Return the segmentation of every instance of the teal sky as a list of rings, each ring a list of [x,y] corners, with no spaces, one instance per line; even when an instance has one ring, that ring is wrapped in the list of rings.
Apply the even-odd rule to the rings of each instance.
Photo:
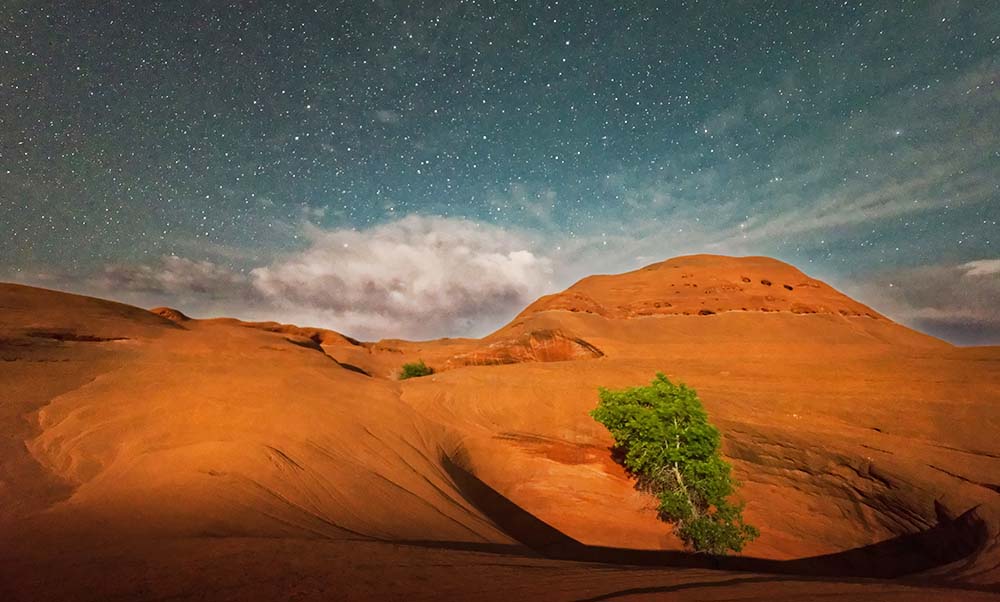
[[[1000,255],[995,248],[1000,197],[1000,9],[987,2],[466,2],[290,3],[120,2],[104,5],[18,1],[0,7],[0,225],[0,278],[108,296],[140,304],[176,304],[192,312],[307,321],[364,336],[478,334],[498,325],[539,294],[562,288],[586,273],[624,270],[683,253],[763,254],[786,260],[903,322],[962,343],[1000,342]]]

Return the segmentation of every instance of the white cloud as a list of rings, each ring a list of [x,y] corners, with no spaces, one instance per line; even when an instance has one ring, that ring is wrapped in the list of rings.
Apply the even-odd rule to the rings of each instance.
[[[149,265],[108,265],[101,274],[97,276],[95,283],[111,291],[125,291],[172,295],[198,294],[218,297],[232,294],[234,288],[246,287],[246,278],[230,270],[208,261],[196,261],[174,255],[161,257],[159,264]]]
[[[270,320],[329,328],[363,339],[396,338],[422,339],[446,336],[482,335],[500,326],[541,295],[555,291],[565,280],[554,282],[559,244],[552,245],[551,254],[540,252],[525,233],[470,220],[415,215],[366,229],[325,229],[300,221],[296,233],[308,242],[303,249],[256,263],[256,267],[240,271],[222,263],[168,255],[146,264],[114,263],[93,274],[51,273],[21,273],[15,280],[40,286],[67,288],[144,307],[171,305],[195,317],[227,316],[251,320]]]
[[[527,239],[515,232],[467,220],[436,217],[411,216],[362,231],[346,229],[324,230],[307,225],[308,248],[250,272],[254,288],[267,300],[300,320],[324,324],[359,337],[378,336],[424,337],[453,333],[478,332],[482,327],[513,316],[518,310],[544,292],[551,286],[552,261],[533,250]]]
[[[981,276],[1000,275],[1000,259],[985,259],[972,261],[962,264],[959,268],[965,270],[965,276]]]
[[[876,275],[859,284],[844,286],[846,292],[895,319],[924,331],[948,337],[959,342],[982,342],[995,341],[1000,332],[1000,308],[995,301],[1000,298],[1000,278],[990,277],[1000,273],[1000,259],[984,259],[957,265],[930,265],[892,271]]]

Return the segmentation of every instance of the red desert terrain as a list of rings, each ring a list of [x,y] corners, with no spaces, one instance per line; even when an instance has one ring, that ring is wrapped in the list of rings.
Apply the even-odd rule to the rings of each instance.
[[[12,284],[0,285],[0,600],[61,600],[684,600],[994,600],[1000,590],[1000,347],[960,348],[902,326],[788,265],[766,257],[679,257],[622,275],[588,277],[561,293],[540,298],[500,330],[482,339],[360,342],[330,330],[224,319],[191,319],[175,309],[145,310],[104,300]],[[696,388],[724,438],[724,450],[740,482],[746,517],[762,534],[739,556],[715,558],[687,553],[612,456],[610,435],[587,414],[597,404],[598,388],[647,384],[658,371]],[[400,366],[422,358],[437,373],[398,382]]]

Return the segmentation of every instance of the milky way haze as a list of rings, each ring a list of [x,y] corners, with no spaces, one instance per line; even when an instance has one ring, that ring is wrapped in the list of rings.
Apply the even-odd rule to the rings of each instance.
[[[146,305],[176,305],[194,315],[221,314],[328,325],[361,337],[481,334],[507,320],[527,303],[588,273],[626,270],[682,253],[762,254],[791,262],[898,320],[958,342],[1000,342],[1000,255],[996,248],[1000,201],[1000,7],[991,2],[447,2],[171,2],[59,3],[19,0],[0,8],[0,278],[110,297]]]

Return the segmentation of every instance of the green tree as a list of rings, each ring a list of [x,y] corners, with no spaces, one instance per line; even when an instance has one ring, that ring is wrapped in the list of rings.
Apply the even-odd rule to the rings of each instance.
[[[590,415],[609,430],[619,451],[623,453],[623,465],[638,478],[640,487],[658,497],[660,519],[676,525],[675,531],[685,544],[697,551],[718,554],[741,551],[744,545],[758,536],[760,531],[742,520],[743,505],[728,502],[737,485],[731,476],[731,466],[721,458],[721,437],[719,431],[709,423],[707,414],[694,390],[682,384],[674,385],[660,372],[649,386],[615,390],[601,389],[598,407]]]
[[[434,373],[434,370],[426,365],[422,360],[417,361],[419,362],[407,363],[403,365],[398,377],[401,380],[410,378],[426,376]]]

